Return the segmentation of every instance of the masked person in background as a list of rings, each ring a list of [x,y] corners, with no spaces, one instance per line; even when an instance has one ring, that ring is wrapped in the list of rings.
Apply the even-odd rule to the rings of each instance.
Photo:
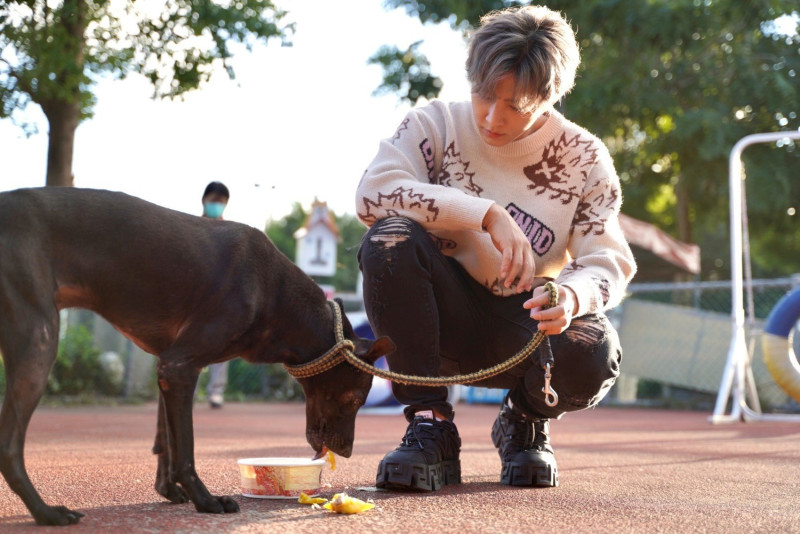
[[[562,15],[545,7],[528,6],[489,13],[471,37],[466,68],[472,91],[471,101],[448,103],[436,100],[410,111],[394,133],[383,141],[361,180],[356,195],[358,217],[369,227],[359,252],[366,312],[376,335],[389,335],[398,349],[386,357],[392,371],[413,375],[440,376],[471,373],[501,363],[522,349],[538,330],[548,334],[553,359],[551,388],[560,396],[556,405],[544,395],[546,373],[539,354],[477,386],[509,389],[490,433],[500,456],[500,482],[516,486],[554,486],[558,484],[557,465],[550,441],[550,421],[570,412],[595,407],[615,383],[622,354],[617,335],[603,312],[620,302],[635,271],[635,262],[617,220],[623,196],[612,159],[603,142],[553,107],[572,88],[580,58],[574,32]],[[393,394],[404,405],[408,427],[400,445],[379,463],[376,485],[381,488],[434,490],[460,482],[460,441],[447,388],[393,384]],[[548,309],[547,281],[555,282],[560,303]]]
[[[228,188],[222,183],[217,181],[213,181],[207,185],[202,197],[203,213],[203,217],[221,220],[224,211],[228,203],[230,196]],[[209,381],[206,388],[207,396],[210,406],[215,409],[222,408],[224,403],[224,393],[227,383],[228,365],[228,361],[212,364],[208,366],[209,374]]]

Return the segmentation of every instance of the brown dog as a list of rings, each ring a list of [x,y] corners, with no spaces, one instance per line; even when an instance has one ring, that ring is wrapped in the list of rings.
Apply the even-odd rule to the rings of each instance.
[[[297,365],[313,360],[335,345],[333,314],[321,289],[285,256],[260,232],[245,225],[182,214],[121,193],[67,188],[41,188],[0,193],[0,348],[5,362],[6,390],[0,418],[0,471],[40,525],[64,525],[78,522],[82,514],[61,506],[47,506],[30,481],[22,461],[28,422],[46,387],[48,375],[57,354],[60,308],[79,307],[96,311],[145,351],[156,355],[159,392],[158,426],[153,452],[159,456],[155,490],[174,503],[192,501],[199,512],[238,512],[235,500],[211,495],[195,472],[192,417],[193,394],[200,370],[209,364],[239,357],[251,362]],[[307,440],[320,455],[329,449],[347,458],[352,452],[355,418],[370,389],[372,377],[345,363],[321,374],[299,380],[306,394]],[[344,335],[355,344],[355,355],[371,363],[395,348],[386,337],[373,341],[357,338],[345,316]]]

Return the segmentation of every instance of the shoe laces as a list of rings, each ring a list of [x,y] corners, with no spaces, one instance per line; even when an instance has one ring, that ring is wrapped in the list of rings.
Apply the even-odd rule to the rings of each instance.
[[[426,418],[416,417],[409,425],[405,435],[402,440],[403,446],[418,446],[420,449],[424,449],[424,440],[435,440],[438,433],[442,433],[444,429],[436,427],[435,421]]]
[[[541,419],[528,417],[513,407],[505,405],[502,410],[504,418],[506,422],[506,430],[505,434],[510,444],[517,446],[521,450],[525,450],[533,448],[543,451],[549,448],[549,420],[545,418]]]
[[[532,445],[539,450],[542,451],[548,450],[549,446],[549,437],[548,433],[549,429],[549,421],[545,419],[543,420],[536,420],[532,421],[532,430],[533,434],[532,439]]]
[[[534,425],[532,421],[510,408],[505,408],[503,417],[506,421],[505,430],[504,435],[510,445],[513,445],[520,450],[524,450],[533,446]]]

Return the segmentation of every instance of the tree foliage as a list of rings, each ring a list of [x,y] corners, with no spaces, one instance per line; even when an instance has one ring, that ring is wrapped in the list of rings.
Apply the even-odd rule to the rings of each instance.
[[[92,393],[114,396],[121,394],[121,384],[116,382],[110,374],[103,367],[100,360],[101,354],[99,349],[95,346],[92,334],[85,326],[81,325],[73,328],[68,328],[65,336],[58,348],[58,355],[48,379],[47,392],[51,394],[66,395],[78,395]]]
[[[400,98],[408,101],[413,105],[421,98],[431,99],[437,96],[443,84],[441,79],[431,73],[429,60],[417,50],[422,41],[418,41],[411,44],[407,49],[402,51],[390,46],[385,46],[380,49],[368,60],[368,64],[377,64],[381,66],[384,72],[384,82],[374,91],[373,95],[380,95],[390,93],[397,93]]]
[[[199,87],[210,78],[216,65],[222,65],[232,77],[230,42],[238,42],[250,47],[256,41],[274,37],[286,42],[293,26],[279,26],[285,13],[268,0],[168,0],[162,2],[91,0],[23,0],[3,2],[0,6],[0,118],[12,117],[32,103],[40,105],[50,124],[50,145],[48,151],[48,185],[70,185],[74,132],[81,120],[91,116],[95,99],[91,89],[99,76],[109,74],[122,78],[133,72],[143,74],[153,83],[155,97],[176,97]],[[20,122],[27,132],[32,132],[31,125]]]
[[[760,0],[744,3],[731,0],[594,0],[551,0],[546,5],[563,12],[576,30],[583,57],[576,87],[563,103],[566,116],[602,137],[611,150],[625,190],[624,212],[662,227],[685,241],[700,243],[703,254],[703,272],[706,277],[724,276],[728,268],[728,157],[733,146],[740,138],[753,133],[799,129],[800,116],[800,38],[796,30],[798,22],[797,3],[784,0]],[[785,254],[785,250],[800,250],[799,202],[800,182],[797,178],[800,148],[788,141],[777,146],[754,146],[744,154],[754,273],[763,276],[800,272],[800,254]],[[401,7],[423,22],[446,22],[459,32],[477,24],[482,14],[514,4],[500,0],[390,0],[389,7]],[[780,32],[776,20],[794,25]],[[393,77],[385,77],[384,89],[395,82]],[[394,88],[404,97],[403,88],[397,83]]]

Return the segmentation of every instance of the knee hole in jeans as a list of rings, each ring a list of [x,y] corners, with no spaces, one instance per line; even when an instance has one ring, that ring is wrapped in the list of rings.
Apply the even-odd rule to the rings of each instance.
[[[565,337],[572,343],[586,347],[593,347],[604,341],[607,335],[607,330],[603,321],[599,315],[589,315],[573,319],[569,328],[563,332]]]
[[[409,240],[411,233],[411,223],[409,219],[402,217],[390,217],[377,222],[369,237],[370,242],[380,246],[380,248],[386,250],[394,248],[398,244]],[[390,256],[387,260],[391,260]]]

